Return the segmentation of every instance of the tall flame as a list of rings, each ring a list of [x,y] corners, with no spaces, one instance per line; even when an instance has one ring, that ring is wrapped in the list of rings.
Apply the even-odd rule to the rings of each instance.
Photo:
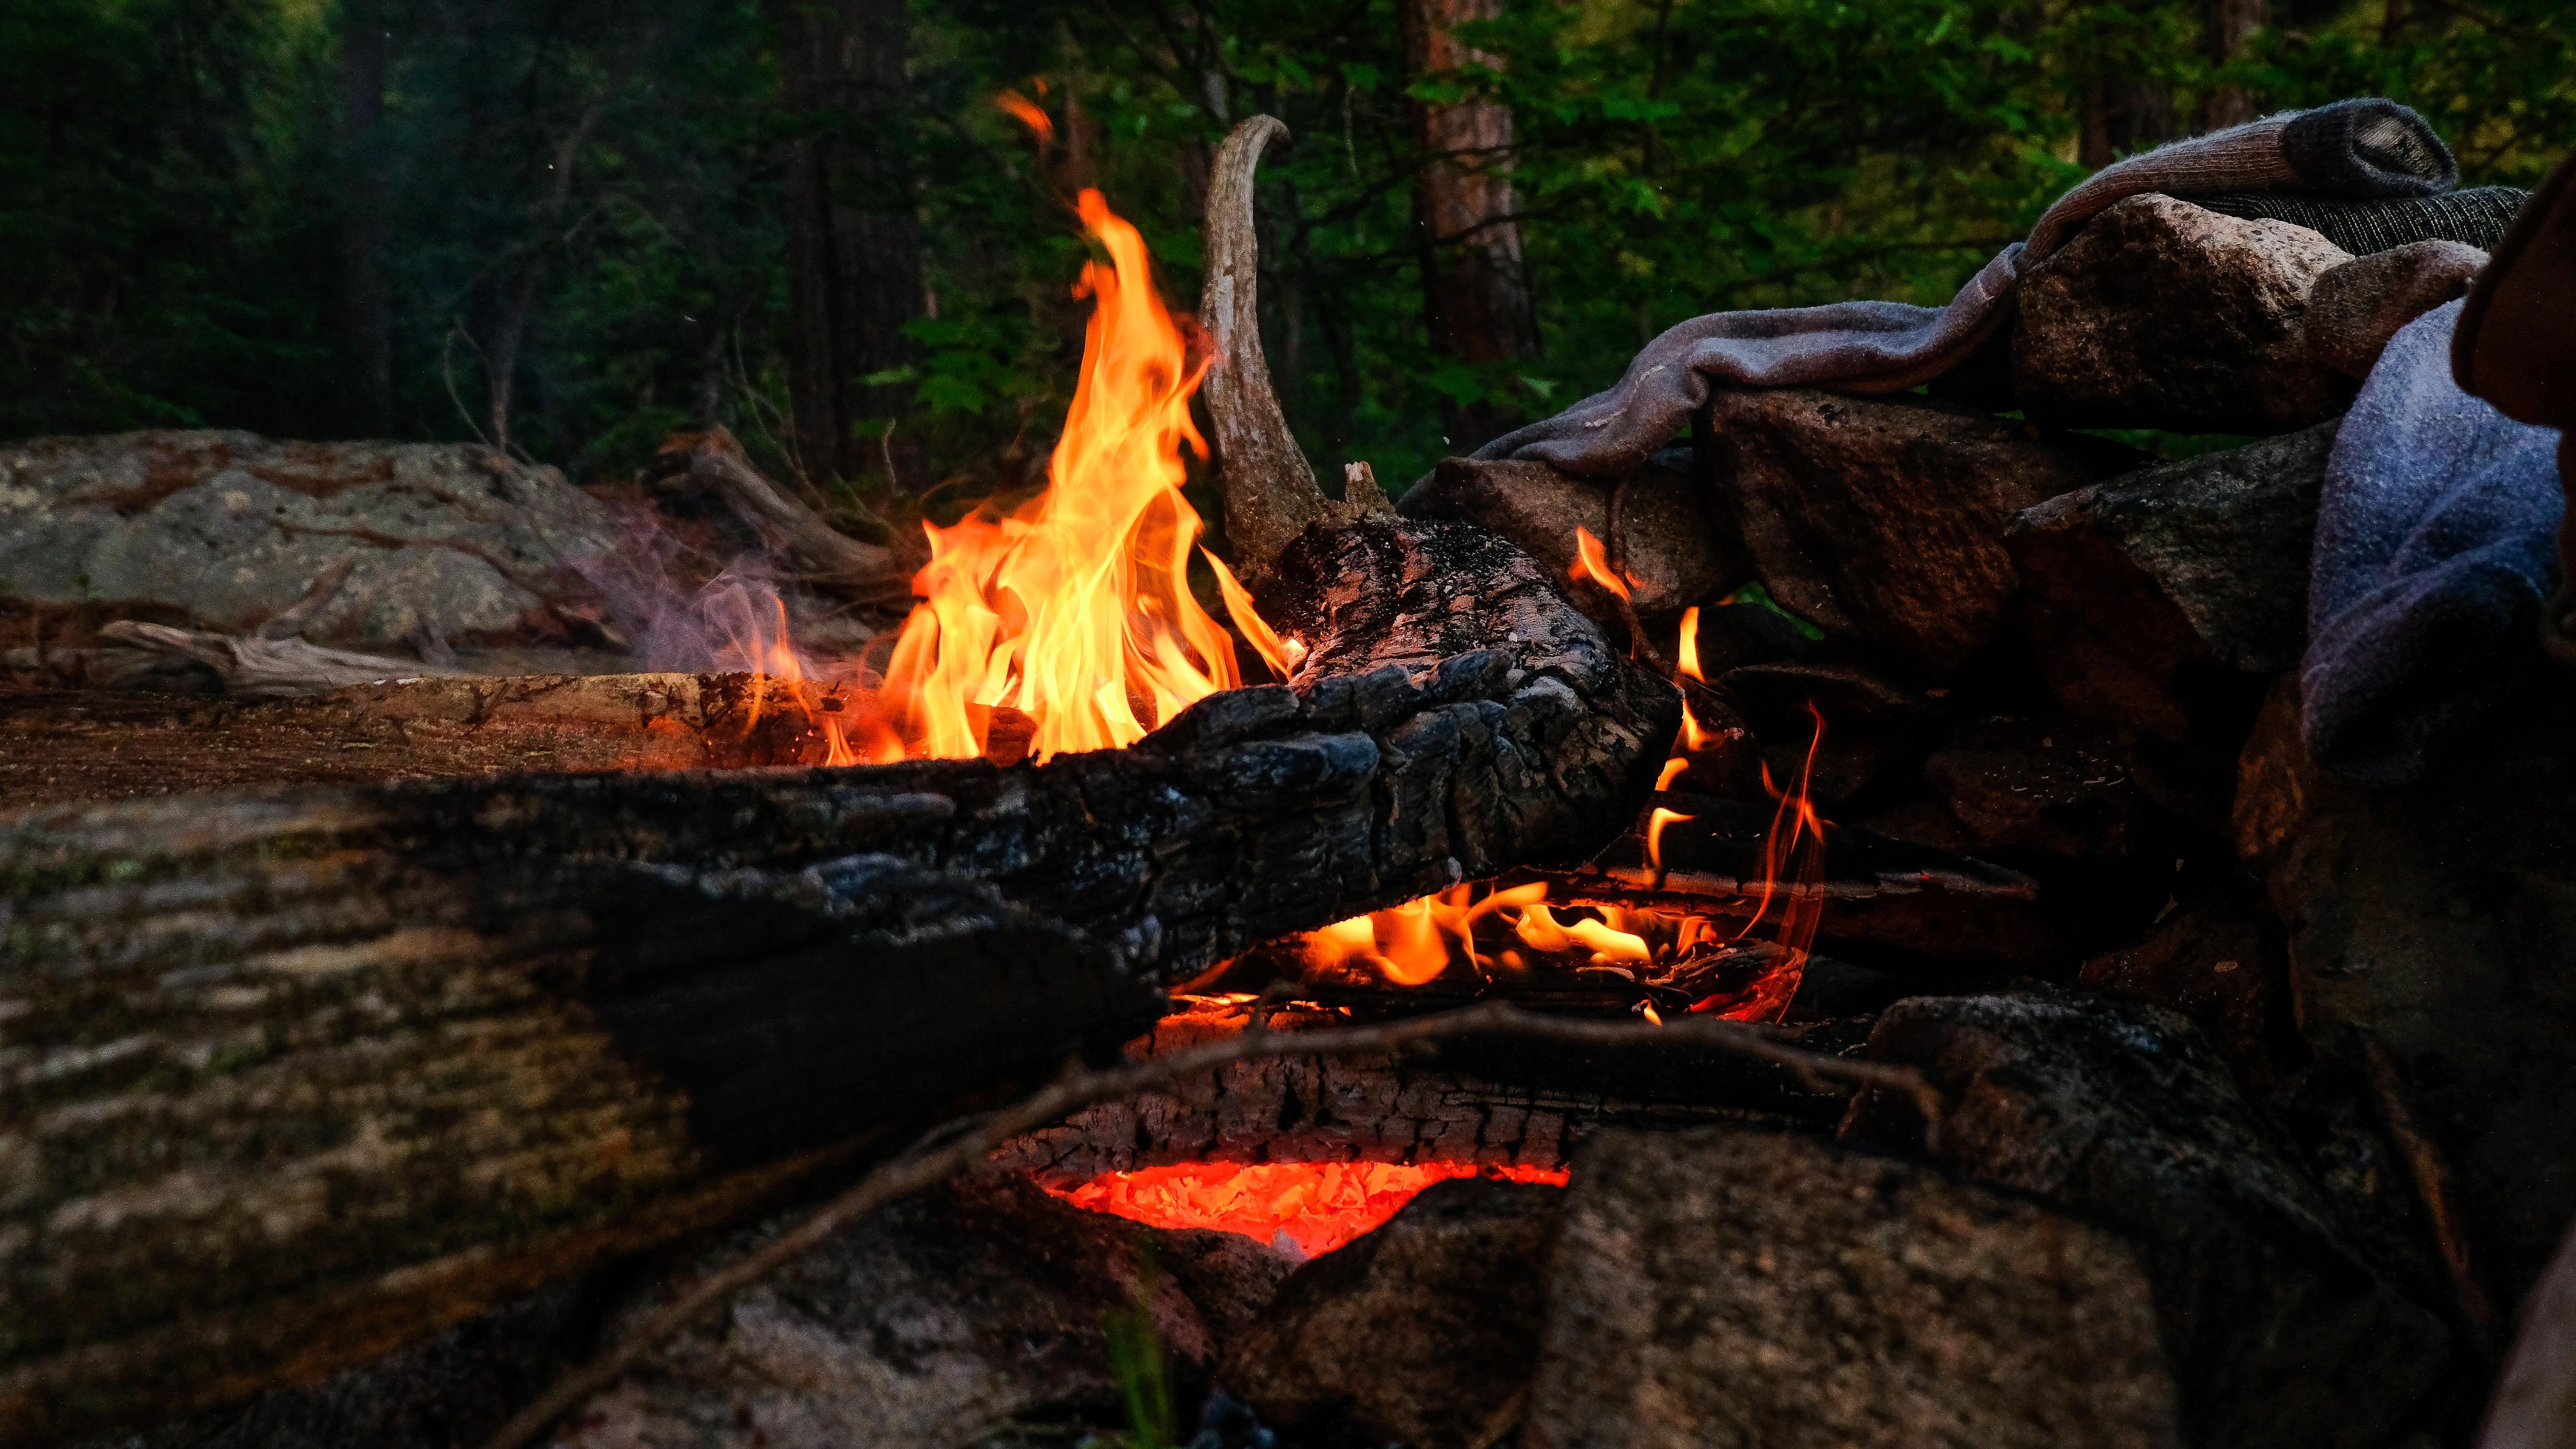
[[[1078,387],[1049,467],[1049,488],[1007,518],[980,511],[948,529],[925,524],[933,557],[913,580],[918,603],[895,646],[884,683],[890,737],[874,741],[873,756],[970,757],[983,752],[994,707],[1009,707],[1035,722],[1029,751],[1041,761],[1059,753],[1126,746],[1197,699],[1239,683],[1233,640],[1193,599],[1186,576],[1202,522],[1182,496],[1184,446],[1206,455],[1187,406],[1203,372],[1150,283],[1148,254],[1136,228],[1111,212],[1097,190],[1084,190],[1076,203],[1081,220],[1111,261],[1087,263],[1077,294],[1094,298]],[[1266,655],[1278,647],[1265,630],[1257,637]]]

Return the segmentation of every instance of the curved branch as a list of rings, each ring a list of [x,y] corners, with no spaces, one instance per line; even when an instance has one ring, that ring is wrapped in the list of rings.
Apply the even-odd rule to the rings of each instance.
[[[1270,141],[1288,136],[1284,123],[1263,114],[1239,123],[1221,146],[1211,173],[1206,221],[1206,272],[1200,312],[1216,356],[1203,388],[1221,457],[1227,535],[1236,573],[1257,593],[1269,582],[1282,549],[1330,509],[1273,393],[1261,344],[1258,302],[1258,240],[1254,224],[1254,180],[1259,156]]]

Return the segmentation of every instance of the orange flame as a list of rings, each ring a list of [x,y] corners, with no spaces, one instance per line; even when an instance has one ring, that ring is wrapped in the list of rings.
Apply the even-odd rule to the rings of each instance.
[[[996,105],[1026,126],[1041,146],[1052,140],[1054,128],[1051,118],[1033,102],[1011,90],[1004,90],[996,98]]]
[[[1700,607],[1693,605],[1684,611],[1679,625],[1677,674],[1689,679],[1706,683],[1699,659],[1696,638]]]
[[[1195,602],[1186,577],[1202,522],[1182,496],[1184,446],[1206,454],[1187,407],[1202,373],[1148,278],[1149,258],[1138,230],[1111,212],[1097,190],[1084,190],[1076,208],[1111,264],[1087,263],[1077,294],[1095,297],[1077,390],[1049,467],[1049,489],[1007,518],[980,511],[948,529],[925,524],[933,557],[913,580],[919,602],[894,646],[883,691],[906,755],[957,758],[982,754],[991,707],[1010,707],[1035,721],[1029,752],[1042,761],[1062,752],[1124,747],[1196,700],[1240,682],[1232,638]],[[1288,654],[1273,634],[1245,628],[1277,669]],[[1248,599],[1228,599],[1237,620],[1253,619]]]
[[[1631,599],[1631,586],[1637,581],[1632,574],[1624,578],[1610,568],[1603,544],[1585,528],[1577,527],[1577,561],[1569,569],[1569,577],[1576,580],[1588,578],[1624,600]]]
[[[1562,1186],[1569,1182],[1566,1169],[1440,1162],[1414,1166],[1377,1163],[1278,1163],[1251,1165],[1200,1163],[1105,1174],[1069,1189],[1045,1189],[1077,1206],[1168,1229],[1213,1229],[1243,1234],[1306,1258],[1332,1251],[1381,1226],[1417,1194],[1437,1181],[1478,1176]]]
[[[1771,782],[1766,765],[1763,783],[1779,802],[1764,838],[1760,859],[1760,892],[1757,909],[1734,939],[1743,940],[1761,926],[1776,900],[1781,906],[1774,939],[1787,951],[1780,965],[1745,994],[1695,1003],[1691,1010],[1726,1008],[1723,1014],[1745,1020],[1785,1015],[1799,984],[1821,921],[1825,821],[1811,802],[1812,773],[1825,729],[1821,713],[1809,703],[1814,732],[1794,792],[1784,792]]]

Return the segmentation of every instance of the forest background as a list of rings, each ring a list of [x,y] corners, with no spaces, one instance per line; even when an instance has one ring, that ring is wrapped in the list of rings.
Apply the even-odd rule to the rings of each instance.
[[[888,511],[944,513],[1036,483],[1081,350],[1075,190],[1095,185],[1146,233],[1176,308],[1197,297],[1201,192],[1215,142],[1243,115],[1278,114],[1297,138],[1261,179],[1264,333],[1287,414],[1327,479],[1358,458],[1399,486],[1440,457],[1606,385],[1654,332],[1707,311],[1874,296],[1937,303],[2073,180],[2120,154],[2273,109],[2378,93],[2420,109],[2459,151],[2466,184],[2533,184],[2576,140],[2576,9],[2559,0],[745,0],[741,0],[11,0],[0,23],[0,437],[209,425],[301,438],[481,439],[588,479],[631,473],[669,431],[725,423],[770,465]],[[1046,140],[1000,102],[1008,93],[1044,115]]]

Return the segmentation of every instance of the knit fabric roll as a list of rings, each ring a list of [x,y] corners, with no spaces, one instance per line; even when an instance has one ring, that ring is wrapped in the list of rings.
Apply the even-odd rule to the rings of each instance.
[[[2293,193],[2238,193],[2189,196],[2191,203],[2207,210],[2247,220],[2274,219],[2319,231],[2332,243],[2355,256],[2369,255],[2428,240],[2452,241],[2492,252],[2530,193],[2518,188],[2495,186],[2424,197],[2356,201]]]
[[[2538,618],[2555,572],[2557,532],[2565,506],[2556,465],[2557,431],[2515,423],[2459,388],[2452,375],[2450,345],[2463,304],[2454,300],[2411,322],[2391,340],[2344,421],[2329,459],[2311,562],[2310,641],[2301,665],[2303,737],[2315,759],[2360,784],[2399,785],[2419,775],[2430,750],[2512,695],[2539,665]]]
[[[2436,134],[2408,107],[2369,98],[2266,119],[2162,147],[2105,168],[2061,197],[2042,217],[2029,238],[1993,258],[1942,308],[1876,301],[1716,314],[1680,324],[1647,344],[1614,387],[1478,448],[1478,459],[1537,458],[1573,473],[1601,476],[1629,473],[1677,434],[1715,385],[1744,387],[1822,385],[1857,394],[1902,391],[1946,372],[1975,349],[2002,321],[2019,271],[2048,255],[2081,223],[2123,198],[2153,192],[2176,195],[2294,190],[2356,198],[2419,197],[2444,193],[2457,184],[2456,165]]]

